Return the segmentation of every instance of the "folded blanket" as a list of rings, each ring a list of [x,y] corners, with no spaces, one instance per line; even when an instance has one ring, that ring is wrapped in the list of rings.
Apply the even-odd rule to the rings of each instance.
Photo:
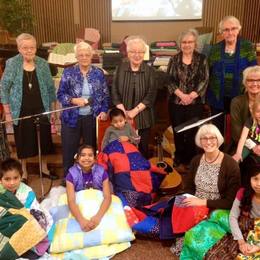
[[[45,231],[37,221],[23,205],[14,194],[8,191],[3,191],[5,192],[0,193],[0,249],[1,247],[0,255],[0,259],[3,260],[10,259],[8,260],[16,259],[24,253],[31,249],[44,239],[47,235]]]
[[[54,237],[50,249],[50,251],[53,255],[56,254],[74,250],[84,249],[84,254],[98,255],[104,257],[117,253],[129,247],[129,243],[126,243],[135,239],[135,238],[127,222],[121,202],[119,198],[113,195],[111,205],[99,224],[95,229],[88,232],[83,232],[80,227],[79,223],[75,219],[69,211],[66,194],[60,196],[59,202],[57,207],[50,210],[55,223]],[[89,219],[96,214],[103,200],[103,194],[100,190],[88,189],[76,193],[76,202],[85,218]],[[100,250],[100,245],[103,245],[102,250]],[[119,243],[124,243],[123,245]]]

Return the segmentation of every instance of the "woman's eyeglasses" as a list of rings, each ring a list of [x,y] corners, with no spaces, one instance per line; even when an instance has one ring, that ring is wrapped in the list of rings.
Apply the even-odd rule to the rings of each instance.
[[[209,142],[213,142],[218,138],[215,136],[212,136],[208,137],[202,137],[199,139],[203,142],[206,142],[211,141]]]
[[[260,84],[260,78],[258,79],[248,79],[245,81],[249,84]]]

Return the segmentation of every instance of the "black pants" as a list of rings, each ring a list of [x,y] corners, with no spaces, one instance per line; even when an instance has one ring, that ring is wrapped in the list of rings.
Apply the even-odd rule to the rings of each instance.
[[[174,160],[176,164],[189,164],[191,160],[197,152],[197,149],[195,143],[195,136],[198,128],[193,128],[186,131],[177,134],[174,130],[175,127],[195,117],[201,118],[203,111],[203,104],[198,104],[183,106],[185,105],[179,105],[170,100],[168,108],[174,134],[175,152],[175,158]]]
[[[140,137],[140,142],[138,147],[140,152],[141,152],[143,156],[147,159],[149,158],[149,145],[150,129],[152,128],[146,128],[144,129],[140,129],[139,128],[138,133]]]
[[[96,119],[91,115],[87,115],[89,116],[80,116],[77,123],[76,127],[70,127],[64,124],[62,124],[61,131],[62,147],[63,159],[64,177],[66,175],[68,170],[74,163],[74,155],[76,154],[79,147],[81,138],[83,139],[83,143],[89,145],[93,146],[95,150],[96,148]]]
[[[230,114],[230,110],[231,98],[229,97],[224,97],[224,109],[217,109],[213,107],[211,107],[211,114],[213,115],[217,114],[221,112],[223,112],[223,114],[213,119],[212,122],[215,126],[217,126],[224,138],[225,136],[225,126],[226,114]]]

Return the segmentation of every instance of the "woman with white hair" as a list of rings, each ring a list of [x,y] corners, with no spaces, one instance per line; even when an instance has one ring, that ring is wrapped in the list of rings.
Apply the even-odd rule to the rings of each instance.
[[[242,74],[243,70],[248,67],[257,64],[256,59],[256,53],[252,45],[248,40],[242,39],[239,35],[241,28],[239,20],[233,16],[225,16],[219,24],[219,31],[224,39],[213,46],[210,52],[208,60],[210,69],[209,85],[207,93],[207,98],[213,114],[216,114],[220,112],[224,112],[223,116],[218,117],[213,120],[220,130],[223,135],[224,133],[224,115],[229,114],[231,99],[243,93]]]
[[[175,149],[174,162],[177,171],[181,172],[186,171],[186,167],[190,162],[190,161],[196,153],[196,149],[194,141],[196,130],[192,129],[184,132],[178,133],[174,131],[175,127],[193,118],[200,118],[203,113],[203,105],[205,102],[205,95],[209,76],[207,60],[205,55],[201,54],[196,51],[198,34],[196,30],[190,28],[189,30],[182,32],[179,37],[179,42],[180,52],[171,58],[169,63],[167,71],[170,77],[170,84],[168,85],[169,99],[168,108],[174,134]]]
[[[68,170],[74,164],[74,157],[79,147],[81,138],[83,138],[83,143],[92,146],[95,150],[96,146],[96,118],[100,116],[101,120],[107,120],[107,112],[109,108],[109,92],[104,74],[102,70],[92,65],[91,61],[93,54],[93,49],[87,42],[80,42],[75,45],[75,55],[79,63],[64,70],[57,94],[57,98],[64,108],[72,106],[79,106],[78,108],[62,111],[61,120],[62,125],[61,129],[62,147],[63,159],[64,175],[66,175]]]
[[[257,66],[253,66],[246,68],[243,72],[243,84],[245,88],[245,93],[236,97],[232,100],[230,109],[231,121],[231,136],[233,141],[235,145],[238,143],[243,127],[246,121],[251,115],[250,110],[255,100],[256,96],[258,96],[260,92],[260,65],[255,65]],[[259,149],[259,156],[260,154],[260,147]]]
[[[1,83],[1,101],[3,104],[6,120],[11,121],[19,117],[23,117],[41,113],[52,110],[56,98],[54,85],[49,66],[46,60],[36,56],[37,45],[34,36],[26,33],[21,33],[16,39],[19,54],[7,60],[5,69]],[[18,121],[13,121],[15,143],[18,158],[22,160],[23,176],[25,182],[27,178],[26,159],[38,154],[38,148],[36,128],[34,122],[34,118]],[[51,175],[47,167],[46,155],[53,152],[53,145],[51,135],[51,130],[50,117],[43,116],[40,118],[41,146],[41,151],[43,155],[42,166],[43,176],[51,178],[57,178],[57,176]]]
[[[112,90],[111,94],[112,98],[112,103],[118,108],[124,111],[128,120],[134,121],[140,137],[141,137],[139,147],[140,152],[147,158],[149,157],[148,149],[150,130],[154,123],[154,112],[153,114],[154,102],[156,97],[157,89],[155,77],[155,72],[153,68],[144,63],[144,56],[146,49],[146,44],[142,38],[135,36],[127,38],[127,52],[128,60],[120,64],[117,69],[113,81]]]
[[[195,138],[196,145],[202,149],[203,153],[194,157],[191,163],[190,171],[184,179],[184,187],[183,192],[194,195],[196,197],[188,197],[183,200],[184,205],[189,207],[198,206],[206,206],[210,211],[210,215],[207,220],[203,221],[185,233],[184,242],[184,246],[181,253],[181,259],[203,259],[203,257],[209,248],[221,237],[217,225],[226,218],[228,222],[229,209],[231,208],[237,192],[240,186],[240,172],[239,167],[235,160],[230,156],[220,151],[219,148],[224,141],[223,137],[217,127],[212,124],[204,124],[198,131]]]

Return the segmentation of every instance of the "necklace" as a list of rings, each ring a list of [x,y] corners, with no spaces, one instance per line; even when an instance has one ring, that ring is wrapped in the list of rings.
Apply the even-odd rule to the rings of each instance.
[[[28,86],[31,91],[32,85],[32,83],[33,71],[29,72],[30,71],[26,71],[27,78],[28,82]]]
[[[204,158],[205,162],[209,163],[210,164],[214,163],[219,157],[220,153],[220,151],[219,151],[216,157],[211,161],[207,161],[206,156],[204,153]]]

